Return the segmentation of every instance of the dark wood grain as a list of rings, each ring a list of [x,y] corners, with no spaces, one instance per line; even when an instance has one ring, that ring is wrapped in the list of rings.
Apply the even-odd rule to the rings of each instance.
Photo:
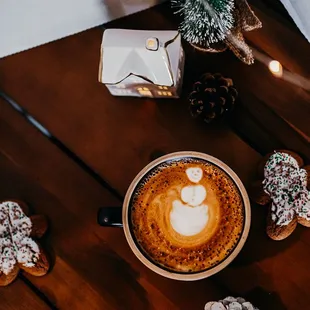
[[[259,1],[255,0],[255,10],[257,14],[262,21],[264,26],[261,30],[247,34],[246,37],[251,43],[273,59],[280,61],[285,68],[291,72],[302,76],[309,80],[310,76],[310,45],[306,39],[290,25],[284,22],[283,18],[272,11],[268,10],[268,8]],[[307,135],[310,136],[310,128],[306,120],[310,117],[310,93],[300,88],[273,77],[267,71],[263,72],[263,65],[256,63],[256,75],[253,71],[253,80],[251,85],[257,89],[252,91],[262,100],[268,103],[269,106],[288,121]]]
[[[266,54],[278,60],[289,70],[295,73],[303,75],[308,78],[310,77],[309,54],[309,44],[307,40],[293,23],[289,22],[286,18],[282,16],[281,11],[272,10],[268,5],[264,4],[264,1],[255,0],[251,0],[255,12],[262,21],[263,27],[257,31],[245,33],[248,40]],[[276,5],[280,1],[274,1]]]
[[[7,287],[0,287],[0,309],[7,310],[15,310],[19,309],[26,310],[34,310],[32,309],[41,310],[45,310],[52,309],[43,302],[24,282],[18,279],[16,281]]]
[[[62,139],[62,135],[48,123],[49,113],[62,119],[62,131],[69,135],[69,131],[82,130],[86,125],[82,123],[77,124],[78,128],[67,126],[69,117],[81,116],[80,112],[71,110],[80,108],[83,102],[88,102],[84,106],[100,117],[103,112],[106,118],[114,117],[110,107],[117,105],[117,109],[125,109],[123,115],[134,122],[136,111],[132,109],[132,105],[137,106],[144,104],[136,100],[137,104],[128,104],[129,100],[111,98],[103,87],[96,82],[99,58],[99,52],[102,30],[97,28],[72,37],[49,44],[27,52],[0,60],[0,67],[4,73],[0,79],[0,86],[24,106],[57,135]],[[276,112],[277,117],[284,119],[305,135],[309,137],[309,128],[306,115],[310,116],[309,94],[299,88],[277,79],[270,74],[266,66],[258,62],[253,66],[245,66],[229,52],[216,55],[200,53],[187,46],[187,63],[185,75],[185,97],[187,88],[203,71],[219,71],[234,79],[235,83],[241,94],[241,98],[251,113],[255,115],[255,108],[251,104],[251,99],[244,95],[245,91],[250,93],[251,97],[263,102],[267,108],[265,112],[271,115]],[[250,43],[261,50],[266,54],[281,61],[285,67],[294,72],[308,77],[309,45],[302,36],[283,21],[281,16],[273,17],[274,11],[266,10],[264,5],[254,1],[255,9],[264,24],[264,29],[248,33],[247,37]],[[108,27],[123,27],[157,29],[176,29],[176,24],[167,5],[110,23]],[[172,108],[167,111],[167,103],[157,101],[162,113],[170,113],[176,109],[173,103],[168,104]],[[256,141],[263,150],[268,140]],[[239,128],[245,134],[249,133],[248,126]],[[274,134],[277,140],[281,139],[281,130]],[[289,148],[294,147],[289,140],[285,142]],[[146,23],[145,20],[156,20],[156,23]],[[84,123],[92,121],[93,116],[89,119],[84,119]],[[110,130],[119,135],[109,123]],[[124,123],[123,119],[118,115],[118,121]],[[53,66],[46,68],[50,62]],[[45,116],[47,108],[50,112]],[[153,100],[149,105],[155,105]],[[102,117],[102,123],[107,122]],[[76,90],[73,94],[70,89]],[[104,104],[108,107],[99,107]],[[68,114],[62,118],[63,113]],[[103,134],[101,130],[97,135]],[[176,106],[182,105],[178,102]]]
[[[269,153],[276,149],[290,149],[300,154],[305,160],[310,161],[310,150],[308,137],[281,117],[275,112],[269,109],[267,105],[247,91],[243,91],[241,94],[242,100],[237,108],[235,115],[232,119],[231,123],[235,131],[238,133],[255,148],[257,149],[263,154]]]
[[[46,214],[50,221],[50,232],[44,244],[54,259],[54,267],[46,277],[38,278],[25,275],[51,302],[62,309],[73,307],[77,309],[126,309],[132,307],[167,309],[201,309],[206,301],[221,298],[226,295],[241,295],[251,299],[263,309],[293,309],[296,304],[304,307],[309,303],[306,284],[310,276],[307,272],[302,272],[308,261],[299,257],[308,257],[310,249],[307,240],[310,230],[299,227],[292,237],[280,243],[276,243],[268,239],[265,233],[265,208],[253,206],[253,222],[248,242],[238,258],[227,268],[216,276],[202,281],[186,283],[166,279],[156,275],[143,266],[132,254],[121,230],[98,227],[95,220],[98,206],[115,205],[120,203],[104,188],[24,119],[6,103],[0,101],[0,138],[2,142],[0,157],[0,169],[2,176],[0,191],[0,197],[15,197],[29,202],[35,212]],[[303,270],[296,270],[296,264],[300,265]],[[120,299],[120,289],[123,295]]]
[[[172,281],[156,275],[141,264],[131,251],[121,229],[99,227],[96,222],[96,214],[99,206],[120,205],[121,202],[116,199],[104,188],[69,158],[4,102],[0,100],[0,138],[2,142],[0,154],[0,169],[2,176],[0,191],[0,197],[15,197],[28,202],[36,213],[46,214],[50,222],[50,232],[45,244],[54,262],[53,270],[46,276],[41,278],[24,275],[45,294],[53,304],[62,309],[67,309],[70,305],[75,309],[126,309],[133,307],[140,309],[156,308],[161,309],[174,309],[193,306],[199,309],[208,299],[221,297],[228,289],[210,279],[193,284]]]
[[[187,149],[205,152],[220,158],[232,167],[247,186],[255,177],[254,172],[261,155],[250,146],[263,153],[279,147],[294,149],[309,159],[309,94],[271,76],[265,65],[258,62],[250,67],[243,64],[229,52],[218,54],[203,54],[185,45],[187,56],[183,100],[155,100],[110,97],[105,87],[97,82],[97,78],[102,28],[96,28],[91,30],[0,60],[0,89],[4,90],[43,125],[61,142],[60,148],[47,139],[4,101],[0,99],[0,169],[2,177],[0,196],[13,196],[29,202],[37,213],[45,213],[50,219],[50,233],[44,242],[54,262],[53,270],[44,278],[24,276],[60,309],[202,309],[205,302],[230,294],[248,297],[263,309],[306,309],[310,301],[308,263],[310,230],[301,227],[288,239],[279,243],[269,240],[265,233],[266,209],[252,205],[253,218],[249,241],[234,263],[214,277],[193,283],[184,283],[165,279],[151,272],[138,261],[130,250],[121,230],[97,227],[96,213],[99,206],[118,205],[122,202],[110,193],[104,185],[92,178],[96,174],[123,195],[132,179],[140,169],[158,154]],[[219,71],[233,79],[240,93],[240,102],[233,120],[229,125],[207,127],[191,119],[188,112],[186,97],[192,82],[204,71]],[[309,46],[291,24],[283,22],[255,0],[252,1],[258,8],[257,13],[265,25],[263,30],[251,33],[247,37],[251,44],[282,63],[288,69],[305,76],[309,76]],[[156,29],[176,29],[176,23],[166,4],[112,23],[108,27]]]
[[[4,89],[13,96],[16,101],[24,107],[53,134],[89,165],[94,170],[98,172],[115,188],[124,194],[132,179],[144,165],[148,163],[155,152],[169,152],[181,150],[193,150],[208,153],[219,158],[231,166],[240,176],[246,184],[251,179],[251,172],[260,156],[227,127],[214,128],[202,126],[191,119],[188,110],[188,104],[186,100],[156,100],[120,98],[112,97],[104,86],[96,81],[98,69],[98,54],[101,41],[102,30],[97,28],[87,32],[29,51],[25,62],[26,55],[17,55],[7,59],[3,63],[5,74],[2,84]],[[10,73],[7,63],[11,62],[23,69],[16,74]],[[46,67],[47,63],[53,63],[47,74]]]

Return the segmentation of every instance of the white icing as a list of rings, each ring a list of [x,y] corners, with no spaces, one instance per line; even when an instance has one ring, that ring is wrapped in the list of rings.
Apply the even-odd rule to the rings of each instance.
[[[193,207],[184,204],[179,200],[174,200],[173,203],[172,210],[170,213],[170,222],[174,230],[180,234],[187,236],[191,236],[197,234],[202,231],[207,224],[208,220],[208,206],[204,205]]]
[[[213,302],[208,302],[205,306],[205,310],[258,310],[258,308],[256,308],[249,302],[245,301],[245,299],[240,297],[235,298],[230,296],[218,302],[211,301]]]
[[[304,218],[310,221],[310,193],[307,189],[307,172],[303,169],[299,168],[297,161],[291,156],[285,153],[277,152],[270,157],[265,166],[264,172],[265,178],[263,182],[265,192],[269,194],[272,199],[271,216],[272,220],[276,222],[277,225],[288,225],[296,215]]]
[[[254,306],[249,302],[246,302],[242,304],[243,310],[255,310]]]
[[[40,251],[38,245],[29,237],[30,235],[32,226],[31,221],[23,212],[20,206],[14,202],[7,201],[0,204],[0,271],[7,275],[11,272],[16,264],[19,263],[26,267],[33,267],[38,259]]]
[[[241,304],[236,301],[231,303],[230,303],[228,307],[228,310],[243,310],[243,308]]]
[[[192,206],[198,206],[205,200],[207,193],[205,187],[201,185],[191,185],[184,187],[181,191],[181,198],[183,201],[184,202]]]
[[[219,301],[224,305],[227,306],[232,303],[237,301],[237,298],[230,296],[227,297],[222,300]]]
[[[218,302],[208,302],[205,306],[205,308],[203,309],[208,310],[227,310],[227,309],[222,303]]]
[[[202,178],[203,174],[203,170],[201,168],[197,167],[191,167],[193,168],[188,168],[186,171],[187,176],[190,181],[194,183],[198,183]]]

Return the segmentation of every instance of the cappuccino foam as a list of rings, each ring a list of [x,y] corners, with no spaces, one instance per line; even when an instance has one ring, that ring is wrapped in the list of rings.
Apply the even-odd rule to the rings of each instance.
[[[244,209],[242,199],[237,187],[228,175],[218,167],[202,159],[190,158],[183,158],[160,164],[146,175],[140,182],[135,190],[131,203],[131,226],[136,243],[147,257],[155,263],[167,269],[179,272],[197,272],[209,269],[224,260],[232,251],[238,243],[243,230],[244,220]]]
[[[170,213],[170,223],[174,230],[180,234],[186,236],[190,236],[195,235],[202,231],[207,224],[208,220],[208,206],[204,205],[202,206],[198,206],[194,208],[190,206],[182,204],[179,200],[174,200],[172,209]]]

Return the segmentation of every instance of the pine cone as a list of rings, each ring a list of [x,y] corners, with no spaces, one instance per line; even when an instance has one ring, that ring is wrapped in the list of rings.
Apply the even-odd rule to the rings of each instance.
[[[223,119],[224,116],[226,116],[233,110],[238,93],[234,87],[231,79],[225,78],[220,74],[213,74],[207,73],[202,76],[200,80],[196,82],[193,86],[193,91],[189,94],[190,108],[190,112],[193,117],[202,118],[206,123],[210,123],[215,120]]]
[[[205,306],[204,310],[258,310],[258,308],[255,308],[251,303],[240,297],[236,298],[232,297],[227,297],[223,300],[218,301],[220,302],[208,302]]]

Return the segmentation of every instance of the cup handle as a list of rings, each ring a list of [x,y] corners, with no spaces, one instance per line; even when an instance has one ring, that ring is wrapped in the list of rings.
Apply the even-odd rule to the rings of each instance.
[[[104,207],[99,209],[98,214],[97,221],[100,226],[111,227],[123,227],[122,218],[122,207]]]

